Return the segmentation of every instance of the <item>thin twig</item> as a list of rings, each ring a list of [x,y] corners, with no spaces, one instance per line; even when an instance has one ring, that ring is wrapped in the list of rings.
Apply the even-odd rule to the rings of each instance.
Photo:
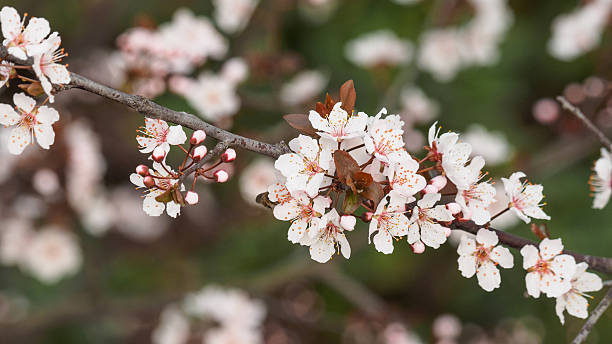
[[[586,126],[589,129],[597,136],[604,146],[607,146],[608,150],[612,151],[612,142],[606,136],[591,120],[587,118],[581,110],[570,103],[567,99],[562,96],[558,96],[556,99],[561,103],[563,107],[569,111],[582,121]]]
[[[572,344],[579,344],[584,342],[590,333],[593,327],[597,322],[603,313],[605,312],[612,302],[612,288],[610,288],[604,297],[593,311],[592,311],[590,316],[579,332],[575,338],[572,342]]]

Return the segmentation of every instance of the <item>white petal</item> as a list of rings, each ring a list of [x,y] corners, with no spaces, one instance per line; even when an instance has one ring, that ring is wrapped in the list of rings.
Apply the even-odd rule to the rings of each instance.
[[[308,228],[308,223],[306,219],[295,219],[297,220],[293,221],[288,231],[288,240],[293,243],[297,243],[301,240]]]
[[[573,283],[572,282],[573,287],[581,292],[589,292],[601,290],[603,286],[601,278],[597,274],[587,272],[583,272],[583,273],[579,275]]]
[[[523,269],[527,269],[535,265],[539,259],[539,252],[537,248],[535,246],[531,245],[525,245],[520,251],[520,252],[523,257]]]
[[[498,241],[498,237],[496,233],[493,231],[483,228],[481,228],[477,233],[476,237],[476,241],[486,247],[491,247],[497,245]]]
[[[9,153],[16,155],[20,155],[23,151],[31,141],[31,134],[30,130],[26,127],[22,126],[18,126],[11,130],[7,146]]]
[[[36,105],[36,100],[28,96],[24,93],[15,93],[13,97],[13,101],[15,105],[25,112],[28,113],[32,112],[32,111]]]
[[[277,205],[274,207],[273,214],[276,219],[283,221],[288,221],[297,217],[301,210],[296,201],[293,200],[286,203]]]
[[[54,143],[55,135],[54,131],[51,125],[42,124],[34,125],[33,131],[37,141],[40,146],[45,149],[49,149],[52,144]]]
[[[510,251],[506,248],[501,246],[496,246],[491,252],[491,256],[490,254],[491,259],[497,263],[504,268],[512,268],[514,265],[513,256]]]
[[[420,240],[420,232],[419,228],[418,223],[415,222],[410,225],[407,237],[407,241],[409,244],[413,244],[417,241]]]
[[[49,24],[47,20],[43,18],[32,17],[29,22],[23,33],[25,41],[31,43],[38,43],[42,41],[50,32],[50,28]]]
[[[349,259],[351,254],[351,249],[348,241],[345,236],[346,235],[340,234],[338,237],[338,243],[340,246],[340,250],[343,256],[347,259]]]
[[[144,187],[143,179],[144,179],[143,177],[138,174],[134,173],[133,172],[130,176],[130,181],[135,185],[139,187]]]
[[[542,292],[546,293],[546,297],[558,297],[568,292],[571,288],[571,284],[569,280],[565,280],[550,273],[543,275],[540,281],[540,288]]]
[[[143,199],[143,209],[146,214],[150,216],[159,216],[164,212],[165,206],[164,204],[156,201],[154,196],[150,195],[149,195]]]
[[[173,201],[166,203],[166,210],[168,215],[173,218],[176,218],[180,213],[181,206]]]
[[[0,19],[2,30],[3,36],[8,39],[14,39],[21,31],[21,19],[17,11],[12,7],[8,6],[4,6],[0,12]]]
[[[373,240],[376,250],[382,253],[387,254],[391,254],[394,248],[393,243],[393,239],[389,233],[385,230],[380,230],[375,236],[374,234]]]
[[[65,65],[55,63],[44,66],[44,71],[45,75],[49,78],[50,82],[54,84],[66,84],[71,81],[70,74]]]
[[[15,111],[13,107],[7,104],[0,104],[0,124],[6,126],[14,125],[18,123],[21,119],[21,116]]]
[[[470,254],[471,255],[463,255],[459,256],[458,261],[458,268],[462,275],[463,276],[467,278],[470,278],[475,274],[476,270],[476,257]]]
[[[430,194],[425,194],[422,198],[422,199],[417,202],[418,207],[423,209],[426,208],[432,208],[435,204],[437,202],[441,199],[441,194],[439,193],[428,193]]]
[[[354,228],[356,224],[356,218],[353,216],[349,215],[345,215],[341,217],[340,223],[341,227],[345,230],[351,231],[355,229]]]
[[[436,223],[424,222],[420,222],[421,234],[421,241],[426,245],[436,249],[445,242],[447,238],[444,229],[444,227]]]
[[[526,286],[528,294],[535,298],[539,298],[540,294],[540,277],[538,273],[534,272],[530,272],[529,274],[528,272],[525,278],[526,282]]]
[[[328,261],[333,255],[335,253],[334,244],[331,240],[318,240],[311,245],[309,250],[312,259],[320,263],[324,263]]]
[[[309,120],[314,128],[320,131],[327,132],[331,131],[329,126],[328,121],[323,118],[315,111],[311,110],[309,114]]]
[[[586,319],[588,316],[588,301],[583,297],[578,294],[574,293],[569,293],[566,297],[566,303],[567,301],[566,308],[567,312],[572,315],[579,318]]]
[[[556,239],[552,240],[548,238],[544,238],[539,245],[540,253],[544,260],[549,260],[561,253],[563,249],[563,245],[561,239]]]
[[[292,153],[287,153],[289,154],[284,154],[279,157],[275,162],[274,166],[278,170],[286,177],[292,176],[298,173],[303,170],[305,166],[302,158],[298,154]]]
[[[359,113],[350,117],[346,125],[345,130],[349,133],[356,133],[365,132],[365,128],[367,123],[368,116],[364,113],[363,112],[359,112]]]
[[[476,242],[471,238],[464,234],[461,238],[461,240],[457,250],[458,255],[470,255],[476,251]]]
[[[561,324],[564,324],[564,315],[563,313],[566,307],[566,303],[567,303],[564,296],[563,296],[556,298],[556,302],[555,309],[556,313],[560,320]]]
[[[551,269],[559,276],[563,278],[571,278],[574,274],[576,270],[576,263],[574,257],[569,255],[564,254],[558,256],[554,258],[550,265]]]
[[[300,134],[298,138],[298,146],[296,152],[297,152],[304,156],[307,160],[312,161],[316,161],[320,148],[317,140],[311,137],[304,135]]]
[[[168,136],[167,134],[166,140],[169,144],[174,145],[184,144],[186,142],[187,138],[185,133],[181,125],[177,125],[175,126],[171,126],[169,129]]]
[[[319,188],[322,186],[324,178],[325,178],[324,173],[318,173],[311,177],[306,186],[306,191],[309,196],[313,198],[317,196],[319,193]]]
[[[52,124],[58,121],[60,117],[58,111],[53,108],[52,108],[45,106],[41,106],[37,111],[36,117],[37,121],[38,121],[44,124]]]
[[[485,291],[491,291],[499,287],[501,282],[501,279],[499,271],[495,265],[491,262],[486,262],[480,266],[477,271],[477,276],[479,284]]]

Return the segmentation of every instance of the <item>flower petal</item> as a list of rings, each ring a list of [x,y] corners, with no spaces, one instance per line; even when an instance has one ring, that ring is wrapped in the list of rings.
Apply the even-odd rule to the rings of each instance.
[[[21,116],[15,111],[13,107],[7,104],[0,104],[0,124],[5,126],[9,126],[17,124],[21,119]]]
[[[20,155],[23,151],[31,141],[31,132],[27,127],[23,126],[18,126],[11,130],[7,146],[9,153],[16,155]]]
[[[497,263],[504,268],[512,268],[514,265],[514,261],[513,256],[507,248],[500,246],[496,246],[491,252],[490,256],[493,261]]]
[[[499,271],[495,265],[491,262],[484,262],[477,270],[477,276],[479,285],[486,291],[491,291],[499,287],[501,282],[501,279]]]

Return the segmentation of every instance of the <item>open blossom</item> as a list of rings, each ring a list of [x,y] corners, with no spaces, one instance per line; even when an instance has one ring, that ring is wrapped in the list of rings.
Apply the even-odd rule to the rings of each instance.
[[[307,235],[317,231],[317,227],[319,224],[320,218],[325,211],[330,205],[331,201],[328,197],[318,196],[312,199],[303,192],[297,191],[294,196],[289,196],[289,200],[283,201],[277,196],[268,197],[276,200],[280,203],[274,207],[273,213],[275,218],[284,221],[292,221],[291,225],[288,231],[288,240],[294,243],[299,243],[303,245],[307,243],[308,239]],[[277,192],[283,192],[282,184],[274,184],[269,190],[270,194]]]
[[[47,19],[34,17],[30,19],[28,25],[24,28],[25,17],[22,21],[17,11],[13,8],[5,5],[0,12],[0,21],[4,38],[3,45],[8,48],[8,52],[15,57],[23,60],[27,59],[27,55],[32,55],[31,49],[36,47],[50,32],[50,27]]]
[[[284,84],[280,91],[279,97],[282,102],[288,105],[297,105],[310,100],[319,95],[328,82],[328,78],[322,73],[316,70],[310,70],[306,71],[303,71],[294,76],[291,80]]]
[[[153,331],[151,340],[153,344],[179,344],[188,342],[190,332],[189,319],[176,305],[170,305],[163,310],[160,317],[160,322],[157,327]]]
[[[348,114],[342,107],[342,102],[337,102],[327,117],[325,118],[312,109],[309,114],[309,120],[314,128],[320,131],[317,133],[323,137],[339,142],[345,139],[363,136],[365,131],[368,117],[365,113],[361,112],[354,114]]]
[[[146,117],[145,120],[145,126],[140,128],[139,132],[143,135],[137,135],[136,139],[140,147],[140,153],[151,153],[156,147],[161,146],[167,154],[170,150],[170,145],[178,145],[186,143],[187,138],[182,126],[178,125],[174,126],[169,126],[165,121],[158,119],[153,119]]]
[[[244,200],[250,204],[256,205],[256,197],[260,194],[267,191],[269,186],[278,180],[281,180],[279,173],[274,167],[273,160],[266,158],[261,158],[253,162],[242,171],[239,181],[240,191]]]
[[[391,198],[398,198],[398,195],[405,203],[409,203],[414,199],[412,196],[424,189],[427,183],[426,179],[421,175],[417,173],[420,165],[417,161],[410,157],[401,162],[390,165],[388,171],[389,185],[392,189],[390,192]]]
[[[409,219],[404,215],[405,211],[405,203],[401,202],[388,202],[387,196],[380,201],[377,207],[376,211],[373,215],[369,226],[368,241],[373,233],[377,232],[373,239],[376,250],[385,254],[389,254],[393,252],[394,248],[393,243],[393,239],[398,239],[408,234]]]
[[[527,291],[529,295],[538,298],[541,292],[545,293],[549,297],[558,297],[569,291],[571,287],[570,279],[574,274],[576,270],[576,265],[574,257],[566,254],[562,254],[563,247],[561,239],[552,239],[545,238],[539,245],[539,249],[532,245],[527,245],[522,248],[520,252],[523,257],[523,266],[528,272],[525,278]]]
[[[491,220],[491,215],[488,208],[495,200],[496,190],[494,186],[487,181],[479,182],[482,177],[480,174],[469,173],[471,178],[466,185],[457,185],[457,194],[455,200],[462,208],[465,219],[469,216],[477,225],[483,225]]]
[[[591,297],[585,293],[601,290],[603,285],[600,277],[593,273],[586,272],[589,264],[582,262],[576,265],[576,271],[570,279],[571,289],[564,294],[556,298],[556,305],[555,310],[562,324],[564,324],[564,312],[566,309],[569,314],[579,318],[586,319],[588,315],[588,300],[585,298]]]
[[[47,149],[54,143],[55,134],[51,125],[59,120],[59,114],[55,109],[45,106],[37,107],[34,99],[22,93],[16,93],[13,97],[15,109],[7,104],[0,104],[0,124],[7,126],[15,126],[12,130],[8,142],[8,149],[10,153],[16,155],[21,154],[27,145],[31,142],[32,136],[35,136],[38,143],[42,148]]]
[[[490,291],[500,286],[501,279],[497,264],[504,268],[512,268],[514,264],[513,257],[507,248],[498,245],[498,238],[495,232],[482,228],[477,233],[475,240],[464,235],[457,250],[459,256],[458,261],[459,269],[464,277],[469,278],[476,274],[477,276],[479,285],[485,290]]]
[[[23,264],[23,268],[44,283],[50,284],[58,282],[62,277],[76,273],[81,266],[82,262],[82,254],[75,237],[64,229],[53,226],[49,226],[38,231],[31,239],[26,248]]]
[[[364,141],[367,152],[374,155],[378,159],[387,164],[405,161],[409,156],[404,147],[404,142],[402,137],[403,133],[402,127],[404,123],[398,115],[387,115],[384,119],[380,116],[387,113],[386,109],[383,108],[376,117],[369,119],[367,131]]]
[[[516,172],[511,175],[509,179],[503,177],[502,179],[506,193],[510,200],[509,206],[514,213],[526,223],[530,222],[531,218],[550,220],[550,217],[540,208],[541,204],[540,203],[543,198],[543,189],[542,185],[534,185],[521,182],[520,179],[526,176],[523,172]]]
[[[399,39],[394,32],[387,30],[380,30],[374,32],[368,33],[347,43],[345,51],[346,58],[355,64],[361,67],[368,68],[382,65],[393,66],[403,64],[409,62],[412,57],[413,49],[411,42]]]
[[[70,74],[65,65],[57,63],[65,56],[63,49],[58,51],[61,44],[61,39],[55,31],[35,49],[36,53],[34,57],[33,69],[40,81],[43,89],[48,96],[51,103],[54,103],[54,97],[52,93],[52,84],[66,84],[70,82]]]
[[[453,28],[447,29],[436,29],[427,31],[421,35],[420,42],[418,62],[419,68],[431,72],[438,81],[447,82],[454,78],[455,74],[458,72],[462,65],[462,47],[463,43],[460,31]]]
[[[414,123],[427,123],[434,119],[438,114],[439,110],[439,106],[437,102],[427,97],[423,91],[417,87],[411,86],[403,89],[400,96],[400,100],[402,108],[400,115],[407,125],[411,125]]]
[[[167,214],[175,219],[179,215],[181,206],[172,200],[166,203],[161,202],[155,199],[159,196],[177,186],[174,185],[178,182],[178,179],[167,179],[170,175],[167,171],[174,172],[168,167],[163,167],[160,163],[154,162],[153,165],[153,170],[149,170],[152,176],[160,177],[162,178],[153,178],[156,184],[150,188],[146,187],[144,183],[144,178],[140,175],[133,172],[130,176],[130,181],[139,188],[146,188],[143,204],[143,209],[148,216],[159,216],[166,210]],[[180,190],[184,189],[183,185]]]
[[[240,31],[245,28],[249,20],[259,1],[260,0],[212,0],[215,7],[214,17],[217,23],[221,29],[227,33],[234,33]]]
[[[445,205],[435,205],[441,198],[441,194],[437,193],[430,193],[424,195],[417,203],[417,205],[413,208],[407,240],[411,244],[422,242],[426,245],[436,249],[447,240],[447,232],[450,232],[450,229],[441,225],[438,221],[450,221],[454,220],[452,213],[447,209]]]
[[[306,191],[309,196],[314,197],[318,194],[320,187],[329,184],[329,178],[325,176],[332,164],[332,158],[331,151],[326,149],[322,149],[316,139],[304,135],[300,135],[289,142],[289,146],[294,153],[283,154],[275,161],[275,168],[279,170],[287,179],[286,185],[290,192],[302,190]]]
[[[310,242],[308,243],[310,247],[310,254],[312,259],[320,263],[326,263],[333,255],[337,251],[341,252],[346,259],[350,258],[351,250],[349,243],[344,234],[344,230],[352,231],[354,228],[355,221],[347,221],[341,218],[336,209],[332,209],[322,216],[317,227],[312,229],[309,233]],[[354,219],[351,215],[350,217]]]
[[[593,209],[603,209],[609,201],[612,191],[612,156],[605,148],[601,148],[601,157],[596,162],[594,168],[595,174],[592,175],[589,182],[594,196],[593,205]]]

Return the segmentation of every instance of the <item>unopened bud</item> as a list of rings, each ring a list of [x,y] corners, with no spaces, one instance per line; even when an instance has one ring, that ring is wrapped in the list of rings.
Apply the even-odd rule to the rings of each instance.
[[[431,185],[427,185],[423,190],[423,193],[427,194],[432,193],[437,193],[438,191],[438,190],[435,186]]]
[[[345,230],[352,231],[354,228],[356,224],[356,219],[354,216],[350,215],[345,215],[341,217],[340,222],[341,227]]]
[[[438,191],[442,189],[446,186],[447,182],[447,178],[444,176],[440,175],[435,177],[430,180],[430,185],[431,185],[437,188]]]
[[[214,174],[214,175],[216,182],[221,183],[222,183],[226,182],[229,178],[229,174],[224,170],[217,170]]]
[[[188,191],[185,197],[185,200],[188,204],[193,205],[198,203],[199,199],[199,197],[197,193],[192,191]]]
[[[149,170],[148,166],[144,165],[138,165],[136,168],[136,173],[144,177],[145,177],[149,174]]]
[[[366,212],[362,214],[362,220],[365,222],[370,222],[372,220],[373,214],[372,212]]]
[[[460,204],[453,202],[451,203],[446,204],[446,208],[450,211],[452,215],[455,215],[462,211]]]
[[[157,162],[160,163],[163,161],[166,155],[166,153],[163,147],[162,146],[158,146],[153,150],[152,155],[152,159]]]
[[[451,234],[452,233],[451,229],[447,227],[443,227],[445,236],[448,238]]]
[[[144,185],[148,188],[153,188],[151,187],[155,186],[155,182],[154,178],[150,176],[145,176],[143,180]]]
[[[202,130],[198,130],[194,131],[190,139],[190,143],[193,145],[197,145],[202,143],[206,138],[206,133]]]
[[[420,254],[424,252],[425,250],[425,245],[420,240],[411,245],[411,246],[413,253]]]
[[[206,156],[207,152],[207,147],[205,146],[199,146],[195,148],[193,152],[193,160],[198,161],[202,159]]]
[[[226,163],[234,161],[236,158],[236,152],[234,149],[230,148],[229,148],[222,154],[221,159],[222,161]]]

